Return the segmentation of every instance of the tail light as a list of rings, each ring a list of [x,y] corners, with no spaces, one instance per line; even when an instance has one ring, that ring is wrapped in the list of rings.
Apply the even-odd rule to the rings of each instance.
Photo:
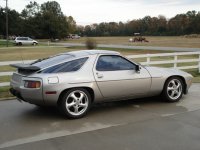
[[[40,88],[41,86],[41,82],[39,81],[25,81],[24,86],[26,88]]]

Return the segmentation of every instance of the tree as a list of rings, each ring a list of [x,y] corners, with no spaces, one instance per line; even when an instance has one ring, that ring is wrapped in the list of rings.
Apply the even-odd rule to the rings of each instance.
[[[76,22],[72,16],[67,17],[66,15],[66,19],[68,31],[69,34],[69,32],[72,33],[76,32]]]
[[[25,9],[22,10],[21,15],[24,19],[31,18],[29,17],[34,17],[36,15],[40,12],[40,7],[38,3],[34,1],[35,2],[29,1],[31,2],[27,5],[26,5]]]
[[[67,35],[67,31],[66,26],[67,28],[67,23],[60,6],[56,1],[49,1],[47,2],[42,4],[41,7],[41,12],[42,16],[41,16],[43,21],[42,23],[42,27],[44,35],[44,36],[55,39],[56,38],[62,38],[66,36]]]
[[[18,12],[14,10],[8,9],[8,20],[9,24],[8,33],[11,35],[17,35],[21,33],[21,27],[20,27],[22,20],[20,17],[19,13]],[[5,23],[6,17],[6,13],[4,8],[0,7],[0,35],[4,35],[5,37],[6,33],[6,28]]]

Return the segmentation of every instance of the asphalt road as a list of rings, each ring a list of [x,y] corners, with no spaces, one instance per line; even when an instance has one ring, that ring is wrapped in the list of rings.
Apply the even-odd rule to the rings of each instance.
[[[140,46],[128,45],[112,44],[99,44],[96,46],[106,48],[116,48],[131,49],[149,50],[156,50],[171,51],[187,51],[185,52],[190,51],[200,51],[200,48],[193,48],[177,47],[167,47],[151,46]],[[85,46],[85,44],[79,43],[54,43],[52,44],[56,44],[60,46],[62,45],[67,47],[74,46]]]
[[[15,100],[5,101],[0,101],[0,148],[11,150],[31,150],[46,149],[51,150],[55,149],[64,150],[68,149],[73,150],[134,150],[132,149],[141,150],[199,150],[200,148],[200,84],[193,84],[188,95],[184,96],[180,102],[176,103],[166,103],[162,102],[158,99],[150,98],[117,102],[104,103],[95,105],[86,117],[76,120],[69,120],[60,115],[60,113],[54,108],[41,108],[25,103],[21,103]]]

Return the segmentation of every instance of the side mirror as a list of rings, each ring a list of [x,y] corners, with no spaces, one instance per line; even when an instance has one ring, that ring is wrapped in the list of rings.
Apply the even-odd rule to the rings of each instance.
[[[135,70],[137,71],[135,72],[140,72],[140,68],[141,70],[140,65],[136,65]]]

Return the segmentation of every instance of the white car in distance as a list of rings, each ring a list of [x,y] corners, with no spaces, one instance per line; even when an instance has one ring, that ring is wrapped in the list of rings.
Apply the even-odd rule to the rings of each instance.
[[[39,43],[37,41],[32,39],[28,37],[16,37],[14,41],[14,43],[17,45],[21,45],[19,46],[24,45],[36,45]]]

